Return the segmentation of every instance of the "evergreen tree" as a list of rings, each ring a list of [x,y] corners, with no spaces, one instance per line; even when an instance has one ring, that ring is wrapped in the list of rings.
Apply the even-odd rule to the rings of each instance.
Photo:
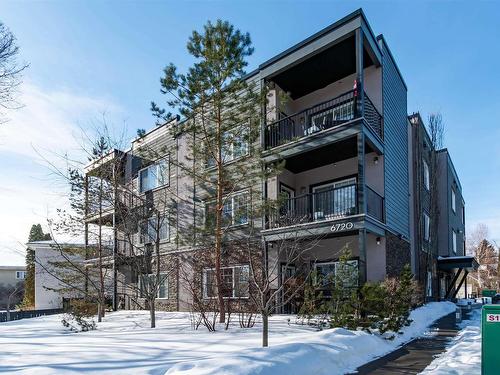
[[[188,160],[177,162],[178,169],[193,180],[193,193],[198,204],[196,208],[200,218],[192,229],[181,232],[179,241],[195,246],[209,256],[199,256],[210,260],[210,265],[215,271],[214,279],[220,322],[225,322],[225,303],[224,296],[227,292],[222,275],[223,249],[233,238],[229,228],[240,223],[251,223],[253,217],[262,217],[257,206],[261,199],[255,199],[250,206],[251,195],[244,193],[233,199],[235,192],[258,186],[264,177],[262,172],[270,173],[270,168],[262,166],[259,151],[260,118],[265,96],[256,83],[245,79],[246,58],[253,53],[249,33],[243,33],[226,21],[219,20],[214,23],[208,21],[202,32],[193,31],[187,45],[188,53],[196,60],[184,75],[179,73],[173,64],[168,65],[161,80],[162,93],[169,95],[166,105],[188,119],[179,129],[175,129],[177,135],[187,137]],[[172,116],[153,102],[151,108],[158,121],[168,121]]]
[[[24,284],[25,291],[23,300],[21,305],[23,309],[33,309],[35,305],[35,253],[33,249],[27,248],[26,253],[26,274]],[[33,224],[31,228],[29,233],[28,242],[51,240],[51,236],[50,233],[44,233],[42,228],[40,224]]]

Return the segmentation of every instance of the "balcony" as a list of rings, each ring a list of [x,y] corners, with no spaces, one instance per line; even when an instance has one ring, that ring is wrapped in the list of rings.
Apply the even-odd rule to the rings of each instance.
[[[341,95],[311,107],[289,116],[284,117],[272,123],[265,126],[265,149],[267,150],[301,139],[318,132],[336,127],[358,118],[364,117],[368,125],[381,139],[383,138],[382,117],[366,94],[364,96],[364,116],[361,116],[357,113],[357,97],[355,91],[350,91]]]
[[[333,188],[325,187],[310,193],[282,200],[279,205],[279,208],[271,211],[268,220],[268,229],[288,227],[302,224],[340,219],[359,214],[357,183],[352,183],[342,186]],[[384,198],[370,188],[366,186],[367,214],[381,222],[384,222]]]

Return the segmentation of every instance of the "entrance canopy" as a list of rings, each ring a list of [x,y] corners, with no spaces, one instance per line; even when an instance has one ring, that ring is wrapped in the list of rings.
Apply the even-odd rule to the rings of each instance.
[[[439,256],[437,261],[438,269],[444,271],[450,271],[456,269],[464,269],[468,271],[473,271],[478,269],[479,265],[475,258],[472,256],[463,256],[443,257]]]

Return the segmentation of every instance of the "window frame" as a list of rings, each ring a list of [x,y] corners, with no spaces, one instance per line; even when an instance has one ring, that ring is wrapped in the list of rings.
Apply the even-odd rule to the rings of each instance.
[[[16,272],[15,276],[16,280],[25,280],[26,278],[26,271],[14,271]],[[21,275],[22,275],[22,277],[18,277]]]
[[[458,248],[458,239],[457,232],[454,230],[452,230],[452,252],[455,254],[457,254]]]
[[[319,266],[326,265],[334,265],[334,272],[333,277],[336,277],[338,271],[336,270],[338,269],[342,262],[339,260],[335,261],[320,261],[314,262],[314,270],[317,274],[317,268],[319,264]],[[358,274],[356,278],[356,282],[352,285],[345,285],[345,282],[343,282],[345,287],[351,288],[358,287],[359,285],[359,260],[357,259],[351,259],[346,261],[347,264],[356,268]],[[326,289],[326,288],[329,283],[324,284],[323,282],[319,288],[320,289]],[[314,281],[317,282],[317,280]]]
[[[234,228],[242,226],[245,226],[250,224],[249,212],[251,203],[251,193],[250,189],[244,189],[229,194],[224,197],[225,202],[223,206],[223,211],[222,215],[224,220],[224,208],[229,198],[231,201],[231,223],[226,227],[230,228]],[[240,195],[244,195],[244,193],[248,195],[246,203],[247,208],[246,211],[247,215],[246,216],[246,222],[242,223],[235,223],[234,206],[234,198]],[[204,203],[205,211],[205,225],[206,227],[209,211],[209,206],[216,201],[212,199]]]
[[[431,222],[430,215],[426,212],[424,210],[423,214],[424,220],[423,225],[424,223],[423,233],[423,237],[425,241],[430,242],[431,240]]]
[[[167,300],[170,298],[169,294],[169,279],[168,274],[164,272],[160,272],[160,277],[165,276],[164,279],[163,279],[166,285],[165,286],[166,297],[160,297],[160,287],[158,287],[158,289],[156,293],[156,299],[163,300]],[[148,274],[143,274],[139,275],[139,288],[140,298],[145,298],[142,293],[142,277],[146,276],[146,277],[150,278],[151,277],[156,277],[156,273],[152,273]]]
[[[170,186],[170,154],[165,155],[167,156],[161,158],[157,160],[153,163],[143,168],[138,171],[138,190],[140,194],[144,194],[148,192]],[[157,170],[156,173],[157,186],[151,188],[143,191],[142,184],[142,180],[141,176],[144,171],[147,170],[149,175],[149,169],[155,166]],[[160,185],[158,179],[159,174],[158,172],[158,168],[162,162],[165,162],[167,171],[166,175],[167,181]]]
[[[428,191],[430,191],[430,171],[429,166],[426,160],[424,158],[423,161],[423,178],[424,188]]]
[[[250,155],[250,143],[247,138],[246,142],[241,142],[241,144],[245,144],[245,153],[237,157],[234,156],[235,150],[235,139],[234,139],[230,146],[230,152],[226,152],[225,156],[222,158],[224,159],[222,165],[226,165],[247,157]],[[242,128],[246,129],[247,137],[250,130],[249,128],[250,124],[246,122],[245,124],[239,125],[227,131],[227,133],[232,132],[238,135],[238,129]],[[211,158],[209,156],[205,162],[205,169],[211,169],[215,168],[215,161],[212,165],[210,162]],[[226,156],[230,154],[232,158],[228,159]],[[207,142],[206,140],[203,142]],[[223,148],[225,147],[223,144]],[[224,152],[221,153],[224,154]]]
[[[221,267],[221,271],[223,270],[232,269],[232,283],[231,296],[223,296],[224,299],[244,299],[246,300],[250,298],[250,271],[249,264],[239,264],[241,265],[236,265]],[[236,284],[235,271],[238,268],[243,269],[247,269],[248,281],[247,279],[248,288],[246,296],[235,296],[236,287],[235,289]],[[208,296],[207,272],[211,271],[215,273],[215,268],[204,268],[202,271],[202,295],[203,299],[216,299],[218,296]]]
[[[453,213],[457,214],[456,213],[456,194],[454,189],[452,187],[451,192],[451,205]]]
[[[143,241],[143,239],[146,235],[150,237],[148,232],[144,237],[142,232],[143,228],[143,225],[147,225],[148,231],[150,227],[149,222],[151,219],[156,220],[156,216],[152,216],[139,222],[138,233],[138,243],[141,245],[146,245],[151,244],[157,242],[154,239],[149,241]],[[171,235],[170,228],[170,224],[168,218],[168,213],[165,213],[159,216],[163,219],[161,225],[165,224],[166,226],[167,235],[166,238],[160,238],[160,243],[166,243],[170,242]],[[157,233],[161,233],[161,229]],[[154,230],[154,225],[153,228]]]

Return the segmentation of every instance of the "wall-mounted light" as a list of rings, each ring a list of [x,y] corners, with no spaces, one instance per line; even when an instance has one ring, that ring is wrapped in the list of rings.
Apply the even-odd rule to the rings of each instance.
[[[379,160],[378,156],[375,156],[373,160],[374,164],[377,165],[379,161]]]
[[[381,239],[382,238],[378,237],[376,239],[376,244],[379,245],[381,244]]]

